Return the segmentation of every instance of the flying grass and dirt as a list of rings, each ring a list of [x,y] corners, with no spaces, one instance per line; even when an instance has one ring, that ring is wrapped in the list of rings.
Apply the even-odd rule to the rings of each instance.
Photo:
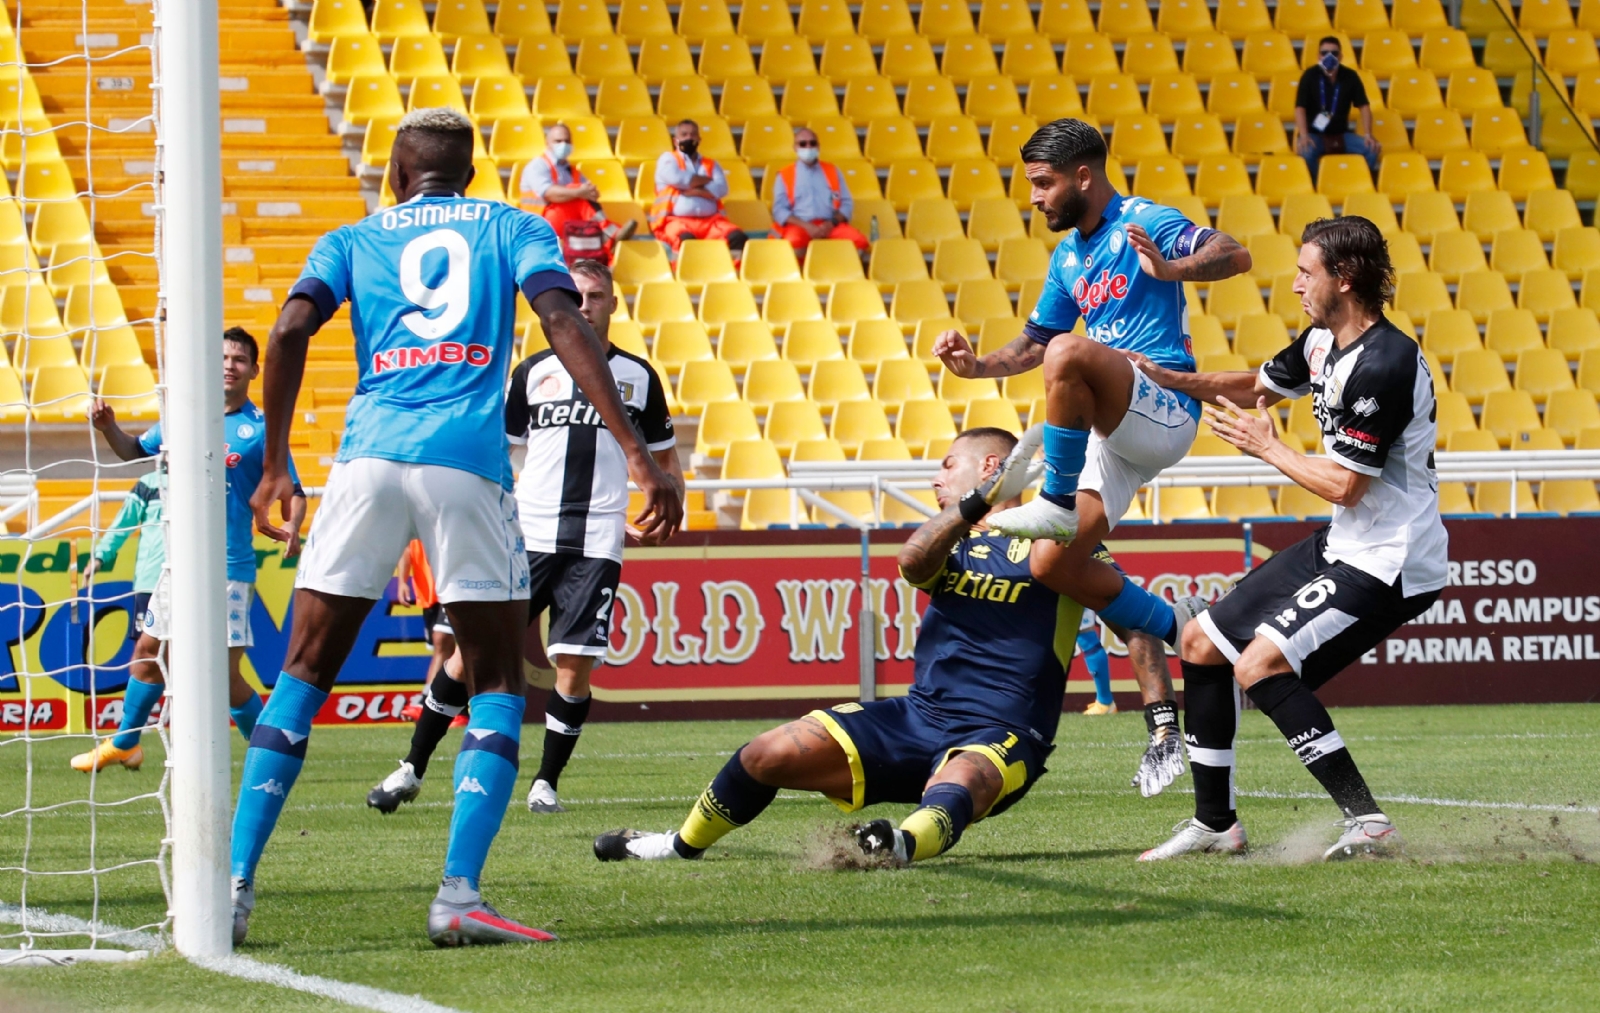
[[[1593,706],[1343,709],[1334,715],[1377,795],[1408,840],[1404,858],[1327,864],[1317,861],[1338,815],[1263,717],[1247,711],[1240,733],[1239,806],[1254,848],[1245,860],[1206,856],[1148,865],[1133,860],[1191,812],[1188,777],[1152,800],[1127,787],[1145,736],[1140,716],[1064,717],[1050,772],[1012,812],[971,828],[952,855],[908,869],[860,868],[843,833],[854,820],[819,798],[784,792],[764,816],[695,862],[599,864],[590,853],[594,835],[620,826],[669,830],[731,751],[767,725],[745,722],[590,725],[561,787],[568,814],[532,817],[516,797],[486,871],[485,895],[507,914],[559,933],[562,942],[536,947],[436,951],[423,936],[424,911],[437,883],[450,811],[449,772],[459,733],[448,738],[418,801],[385,818],[363,806],[364,793],[404,754],[408,728],[321,730],[258,874],[258,906],[243,954],[304,973],[411,994],[460,1010],[821,1010],[875,1006],[953,1010],[1126,1010],[1164,1004],[1187,1010],[1591,1010],[1600,1008],[1600,771]],[[169,952],[139,964],[0,972],[0,1007],[136,1011],[347,1008],[316,998],[198,970]],[[35,817],[30,844],[16,817],[0,822],[0,865],[69,870],[88,865],[90,834],[83,806],[65,806]],[[98,867],[154,856],[161,823],[153,802],[99,810],[94,843]],[[124,927],[158,920],[165,906],[153,868],[145,864],[102,876],[99,918]],[[33,806],[84,797],[88,779],[65,766],[78,741],[34,746]],[[60,914],[91,917],[92,884],[84,877],[31,878],[28,903]],[[161,749],[150,736],[144,772],[105,771],[96,788],[102,802],[148,791],[160,773]],[[0,746],[0,813],[23,803],[24,749]],[[0,871],[0,902],[18,902],[20,876]]]

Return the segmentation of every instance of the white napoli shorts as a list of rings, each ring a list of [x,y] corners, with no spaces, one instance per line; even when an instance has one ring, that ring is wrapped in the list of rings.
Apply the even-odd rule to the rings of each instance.
[[[226,618],[228,648],[247,648],[254,647],[250,619],[254,588],[252,582],[226,581],[227,612]],[[150,597],[144,614],[140,619],[141,631],[161,641],[170,639],[171,600],[170,583],[170,572],[164,571]]]
[[[413,538],[420,540],[431,566],[440,603],[523,600],[529,597],[529,573],[514,496],[492,481],[461,469],[360,457],[333,465],[296,577],[296,587],[373,600],[382,598],[402,553]]]
[[[1103,502],[1109,526],[1113,529],[1128,510],[1139,488],[1182,459],[1196,440],[1198,421],[1187,410],[1188,398],[1154,384],[1135,366],[1134,383],[1128,412],[1118,427],[1108,438],[1092,431],[1087,445],[1085,466],[1079,479],[1079,491],[1097,491]]]

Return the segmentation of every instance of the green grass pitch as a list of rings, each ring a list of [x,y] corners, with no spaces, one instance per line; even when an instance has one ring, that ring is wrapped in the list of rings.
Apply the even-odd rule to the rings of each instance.
[[[1011,813],[971,828],[954,853],[910,870],[834,871],[816,859],[851,821],[819,797],[784,794],[757,823],[728,837],[700,863],[600,865],[591,855],[591,837],[616,826],[671,829],[728,754],[766,722],[591,725],[561,786],[571,812],[534,818],[521,805],[531,758],[486,870],[485,895],[509,915],[558,931],[563,942],[539,947],[438,951],[425,940],[422,921],[441,868],[449,811],[448,774],[459,732],[447,739],[418,802],[387,818],[363,807],[364,793],[404,754],[408,728],[324,730],[313,736],[309,760],[258,873],[258,909],[243,954],[298,971],[424,997],[459,1010],[1021,1010],[1600,1010],[1600,771],[1593,706],[1339,710],[1335,718],[1379,797],[1413,799],[1386,804],[1410,844],[1405,859],[1326,865],[1310,860],[1333,836],[1334,811],[1264,717],[1248,711],[1240,733],[1240,809],[1256,850],[1248,860],[1203,857],[1145,866],[1133,860],[1191,811],[1187,775],[1162,797],[1144,800],[1127,786],[1145,737],[1140,716],[1064,717],[1049,776]],[[0,971],[0,1007],[141,1011],[345,1008],[311,997],[197,970],[169,952],[139,965]],[[95,844],[100,865],[151,856],[160,825],[151,802],[101,810]],[[89,824],[81,805],[35,818],[28,862],[45,870],[84,866]],[[102,918],[123,926],[159,918],[164,902],[148,865],[102,878]],[[87,779],[65,768],[81,740],[34,746],[34,805],[82,797]],[[86,918],[91,885],[81,876],[31,880],[31,904]],[[147,791],[159,774],[159,745],[140,774],[111,770],[99,782],[102,800]],[[0,746],[0,813],[22,803],[24,749]],[[0,866],[19,865],[27,836],[16,816],[0,821]],[[0,872],[0,901],[17,902],[18,875]],[[537,754],[540,730],[527,727],[524,757]],[[1525,808],[1447,805],[1439,802],[1515,803]]]

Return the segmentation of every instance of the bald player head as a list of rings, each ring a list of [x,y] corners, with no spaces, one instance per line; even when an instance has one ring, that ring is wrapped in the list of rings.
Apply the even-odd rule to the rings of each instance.
[[[449,108],[419,108],[409,113],[399,122],[391,156],[390,185],[398,201],[403,202],[421,194],[463,194],[474,177],[473,156],[475,127],[464,114]]]

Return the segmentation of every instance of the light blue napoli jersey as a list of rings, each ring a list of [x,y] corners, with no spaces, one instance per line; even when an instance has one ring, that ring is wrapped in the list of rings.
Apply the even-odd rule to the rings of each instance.
[[[263,476],[266,435],[264,412],[247,399],[239,409],[224,416],[226,483],[227,580],[254,584],[257,570],[253,538],[254,515],[249,503]],[[162,445],[162,427],[159,421],[140,437],[140,445],[148,454],[155,455]],[[299,479],[292,456],[288,460],[289,475],[298,488]]]
[[[515,300],[520,287],[530,301],[545,290],[559,288],[577,294],[553,230],[543,219],[499,202],[445,195],[421,196],[329,233],[318,242],[291,294],[313,299],[326,319],[349,300],[359,379],[348,409],[338,461],[368,457],[462,469],[512,488],[503,417],[505,380],[514,359]]]
[[[1136,250],[1127,240],[1126,225],[1139,224],[1169,260],[1191,255],[1214,231],[1192,223],[1181,211],[1139,198],[1112,198],[1095,230],[1085,238],[1075,228],[1056,246],[1041,296],[1027,320],[1026,331],[1036,342],[1047,343],[1054,335],[1069,331],[1083,318],[1089,338],[1117,349],[1141,353],[1158,365],[1191,373],[1195,368],[1182,283],[1159,281],[1142,271]],[[1198,404],[1185,395],[1173,394],[1184,400],[1192,415],[1198,418]]]

